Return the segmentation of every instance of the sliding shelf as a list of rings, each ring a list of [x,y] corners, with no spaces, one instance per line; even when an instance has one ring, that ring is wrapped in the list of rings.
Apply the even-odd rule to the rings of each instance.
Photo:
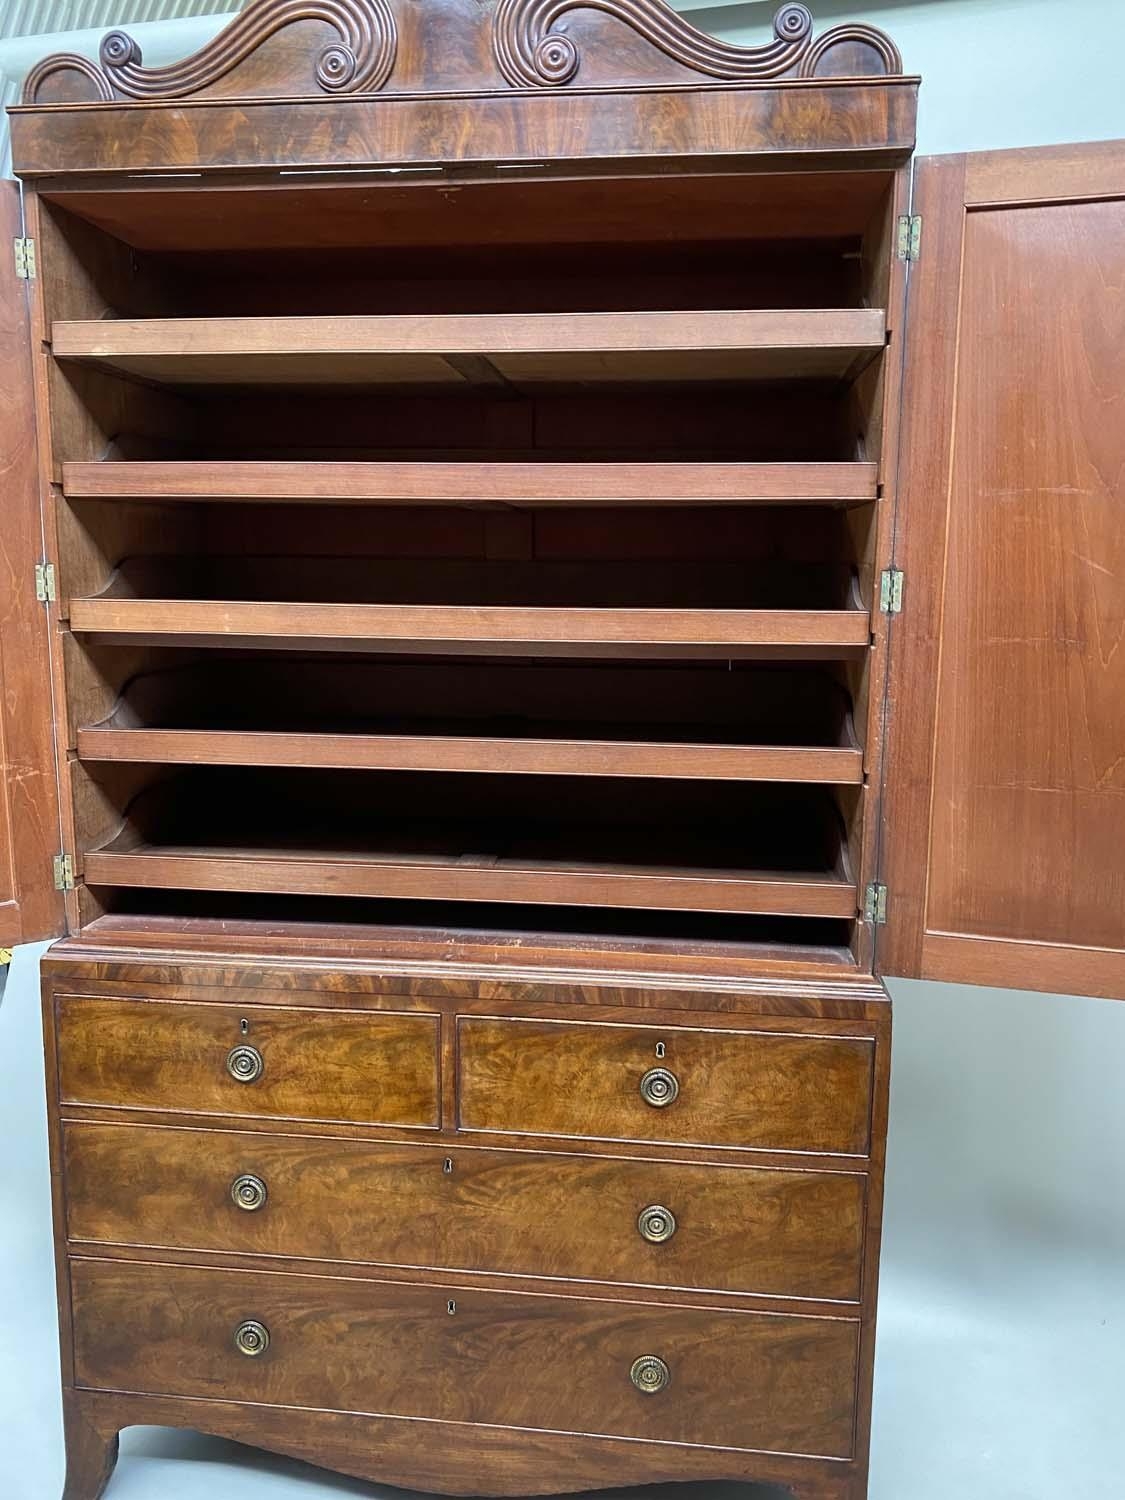
[[[264,845],[219,851],[205,846],[139,846],[123,853],[97,852],[86,855],[85,878],[93,886],[367,897],[728,912],[854,919],[857,911],[855,884],[829,875],[733,870],[718,875],[708,870],[574,861],[550,867],[546,861],[516,856],[500,857],[467,852],[458,855],[419,857],[411,851],[376,853],[334,849],[288,850]]]
[[[63,487],[67,497],[153,500],[243,501],[394,505],[644,506],[790,504],[857,505],[877,498],[877,464],[865,462],[723,463],[704,462],[535,462],[509,460],[481,462],[72,462],[63,465]]]
[[[409,385],[435,388],[655,383],[799,379],[834,380],[851,378],[885,348],[885,311],[873,308],[830,309],[308,317],[59,321],[52,326],[52,345],[55,358],[92,364],[152,382],[180,385]]]
[[[841,674],[819,665],[635,664],[380,658],[221,653],[185,661],[176,651],[119,667],[118,696],[106,718],[78,727],[75,746],[81,761],[178,766],[241,766],[599,777],[860,784],[863,778],[863,753],[856,734],[850,696]],[[482,784],[465,782],[469,796]]]
[[[132,794],[122,790],[120,831],[108,842],[84,852],[83,873],[88,885],[231,892],[699,911],[853,919],[856,897],[840,806],[828,788],[689,781],[618,781],[588,777],[552,778],[445,774],[200,766],[156,775]]]
[[[123,727],[106,725],[79,728],[76,747],[81,760],[162,764],[342,768],[631,777],[686,778],[860,784],[863,778],[863,754],[859,746],[737,745],[660,740],[632,741],[568,737],[541,738],[479,735],[318,733]]]
[[[870,614],[853,600],[853,607],[834,609],[757,609],[509,607],[465,605],[415,605],[136,598],[104,595],[70,601],[70,625],[74,632],[171,644],[246,645],[335,650],[630,657],[667,653],[692,657],[776,654],[795,657],[854,655],[870,646]]]
[[[525,836],[504,847],[494,823],[470,830],[444,828],[429,840],[406,823],[383,831],[381,846],[333,844],[286,846],[283,833],[255,843],[141,843],[89,852],[85,858],[85,880],[95,886],[307,895],[683,910],[850,919],[856,917],[856,885],[837,872],[714,867],[699,858],[677,865],[676,839],[662,840],[663,860],[650,862],[631,859],[627,841],[621,841],[614,858],[601,853],[607,841],[601,830],[575,829],[563,848]],[[461,843],[449,842],[460,831]]]

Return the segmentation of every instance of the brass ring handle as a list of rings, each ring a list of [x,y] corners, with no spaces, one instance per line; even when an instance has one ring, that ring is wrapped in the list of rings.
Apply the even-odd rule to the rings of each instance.
[[[656,1067],[647,1071],[641,1078],[639,1087],[641,1096],[646,1103],[655,1108],[663,1108],[674,1102],[679,1092],[679,1083],[676,1075],[666,1068]]]
[[[261,1077],[264,1071],[264,1060],[261,1053],[253,1046],[243,1044],[235,1047],[229,1052],[226,1061],[226,1068],[231,1077],[241,1083],[253,1083]]]
[[[242,1355],[249,1357],[258,1357],[268,1349],[270,1342],[270,1333],[263,1323],[255,1320],[246,1320],[239,1325],[234,1334],[234,1346]]]
[[[630,1370],[630,1378],[634,1386],[643,1394],[654,1395],[664,1390],[670,1383],[671,1375],[668,1365],[659,1357],[652,1355],[644,1355],[635,1360]]]
[[[265,1206],[268,1196],[268,1190],[264,1180],[252,1174],[242,1174],[235,1178],[231,1186],[230,1195],[236,1206],[247,1211],[256,1211]]]
[[[637,1228],[642,1238],[651,1244],[662,1244],[670,1240],[676,1232],[677,1224],[674,1214],[663,1205],[653,1204],[643,1209],[637,1218]]]

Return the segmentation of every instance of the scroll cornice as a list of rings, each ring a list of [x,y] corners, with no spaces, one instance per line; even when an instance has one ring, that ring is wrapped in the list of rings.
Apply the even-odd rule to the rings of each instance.
[[[114,97],[112,87],[104,73],[92,62],[82,55],[69,53],[51,54],[32,68],[25,77],[22,94],[23,103],[35,103],[43,87],[54,75],[66,73],[76,74],[91,84],[99,101],[110,102]]]
[[[699,30],[663,0],[499,0],[493,21],[493,53],[506,80],[514,86],[562,86],[578,75],[581,58],[577,44],[564,29],[554,29],[570,11],[596,11],[622,22],[676,63],[709,77],[734,82],[772,81],[786,77],[817,77],[830,53],[839,46],[860,44],[872,50],[886,75],[902,72],[901,58],[893,42],[876,28],[859,23],[833,28],[813,42],[813,16],[803,4],[784,4],[773,18],[774,41],[750,48],[722,42]]]
[[[239,67],[276,34],[297,22],[320,21],[333,28],[340,40],[326,44],[315,57],[313,71],[316,82],[324,92],[362,93],[380,90],[393,70],[397,49],[397,27],[388,0],[251,0],[250,4],[196,54],[165,67],[145,68],[139,44],[124,31],[108,32],[100,44],[100,69],[85,58],[62,54],[45,59],[27,77],[23,96],[25,104],[38,102],[45,81],[53,75],[67,71],[77,72],[94,85],[100,100],[123,98],[145,101],[180,99],[202,92]],[[295,92],[289,80],[278,78],[278,93]]]
[[[901,53],[896,45],[888,35],[877,28],[863,23],[846,23],[833,28],[823,34],[812,43],[802,59],[799,77],[815,77],[821,64],[834,47],[852,44],[860,44],[869,48],[880,57],[886,74],[890,76],[901,74],[903,69]]]
[[[621,21],[676,62],[709,76],[730,81],[769,81],[792,70],[805,53],[812,28],[812,16],[803,4],[785,4],[774,16],[775,41],[756,47],[744,47],[722,42],[699,30],[662,0],[499,0],[493,23],[493,52],[506,81],[516,86],[565,84],[576,75],[581,61],[577,47],[568,35],[551,29],[568,12],[581,9],[598,11]]]
[[[814,39],[812,15],[803,3],[783,3],[773,18],[773,38],[757,46],[739,46],[707,35],[663,0],[250,0],[245,9],[193,56],[164,66],[146,67],[137,41],[118,29],[103,36],[97,63],[76,54],[50,55],[27,75],[23,104],[41,106],[123,102],[222,101],[367,95],[381,91],[398,94],[502,94],[511,89],[555,92],[570,84],[593,91],[681,86],[694,80],[753,85],[813,79],[868,79],[901,74],[901,58],[893,42],[876,28],[860,23],[838,25]]]

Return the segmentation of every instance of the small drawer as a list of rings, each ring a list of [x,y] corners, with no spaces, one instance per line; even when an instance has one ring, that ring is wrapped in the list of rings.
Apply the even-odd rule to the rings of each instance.
[[[858,1155],[869,1150],[874,1043],[867,1038],[752,1031],[460,1017],[458,1022],[459,1124],[463,1130]]]
[[[71,1264],[76,1380],[81,1387],[356,1412],[839,1458],[852,1456],[858,1337],[858,1321],[484,1291],[453,1284],[399,1284],[76,1259]]]
[[[196,1113],[428,1127],[440,1125],[437,1016],[376,1011],[328,1010],[74,996],[61,996],[56,1003],[59,1091],[61,1103]]]
[[[757,1169],[590,1155],[443,1148],[152,1127],[71,1122],[64,1129],[69,1234],[73,1240],[226,1253],[255,1254],[553,1278],[853,1301],[860,1297],[865,1194],[863,1174]]]

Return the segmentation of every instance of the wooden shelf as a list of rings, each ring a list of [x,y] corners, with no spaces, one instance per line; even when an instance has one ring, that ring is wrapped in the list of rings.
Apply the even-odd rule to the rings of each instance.
[[[757,609],[505,607],[466,605],[403,605],[135,598],[106,595],[70,601],[70,625],[75,632],[180,644],[267,645],[305,649],[503,654],[641,656],[666,653],[696,657],[768,653],[830,657],[866,650],[870,639],[870,616],[861,607],[815,610]]]
[[[200,766],[149,781],[123,808],[119,834],[84,855],[87,884],[251,893],[747,913],[853,919],[857,890],[850,874],[839,812],[827,788],[737,783],[552,778],[342,770],[227,768]]]
[[[848,692],[834,673],[818,667],[744,666],[732,671],[726,662],[689,666],[384,660],[373,658],[298,657],[284,652],[251,657],[211,652],[205,662],[160,664],[134,675],[124,666],[120,694],[104,721],[78,727],[75,743],[81,760],[160,765],[291,767],[598,777],[672,778],[860,784],[864,755],[856,737]]]
[[[862,462],[734,463],[644,462],[538,462],[503,460],[483,462],[85,462],[63,464],[63,485],[66,496],[126,499],[356,504],[419,505],[614,506],[745,505],[774,504],[854,505],[872,501],[877,495],[877,464]]]
[[[129,828],[116,843],[85,855],[87,884],[147,888],[419,900],[466,901],[786,915],[849,919],[856,915],[856,886],[838,869],[801,866],[789,851],[782,867],[736,858],[723,835],[663,826],[657,839],[651,830],[535,822],[494,816],[482,820],[385,818],[372,823],[360,814],[348,829],[331,816],[285,824],[239,828],[237,811],[219,831],[207,809],[196,807],[194,841],[183,841],[183,811],[166,837],[154,841]]]
[[[851,378],[885,348],[885,312],[880,308],[388,316],[356,316],[65,321],[52,325],[52,348],[57,359],[82,361],[153,382],[180,385],[386,385],[452,389],[730,381]]]
[[[863,778],[863,754],[859,748],[694,743],[655,740],[642,742],[588,738],[529,738],[505,736],[306,733],[95,726],[78,730],[77,749],[81,760],[164,764],[344,768],[629,777],[704,778],[860,785]]]
[[[734,912],[850,919],[856,916],[856,885],[831,874],[699,869],[605,863],[577,859],[558,863],[531,855],[498,856],[469,849],[455,854],[420,854],[409,848],[385,852],[289,849],[264,845],[219,850],[204,846],[139,845],[125,852],[99,851],[85,856],[86,883],[102,886],[461,901]]]

